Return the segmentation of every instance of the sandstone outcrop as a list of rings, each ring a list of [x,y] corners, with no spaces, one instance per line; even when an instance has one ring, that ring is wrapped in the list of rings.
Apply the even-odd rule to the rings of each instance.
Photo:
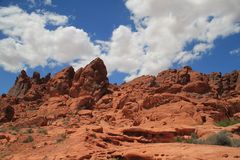
[[[84,95],[90,95],[96,100],[100,99],[107,91],[108,84],[107,71],[105,66],[103,62],[100,58],[97,58],[85,67],[78,70],[73,78],[72,86],[71,86],[69,94],[73,97],[78,97]]]
[[[50,80],[51,74],[47,74],[46,76],[41,78],[40,74],[38,72],[34,72],[32,77],[30,78],[24,70],[22,70],[20,74],[16,79],[14,86],[9,90],[8,95],[9,96],[20,98],[24,98],[25,100],[32,101],[39,99],[40,99],[44,96],[47,95],[47,82]]]
[[[203,140],[222,131],[227,131],[231,133],[231,139],[240,139],[240,72],[236,71],[223,75],[217,72],[208,74],[200,73],[187,66],[180,69],[171,69],[160,72],[157,76],[144,75],[120,85],[109,83],[105,64],[100,58],[96,58],[86,66],[74,71],[73,67],[67,67],[53,76],[49,74],[42,78],[40,74],[35,71],[30,78],[24,70],[18,77],[14,85],[7,94],[3,94],[0,98],[0,159],[64,159],[68,160],[87,159],[122,159],[130,160],[134,159],[141,160],[171,159],[175,160],[184,159],[188,160],[195,159],[240,159],[239,148],[233,147],[226,147],[195,144],[186,144],[186,142],[193,142],[197,138]],[[219,122],[226,122],[231,121],[232,125],[227,127],[218,126]]]
[[[49,92],[50,96],[57,96],[67,94],[69,94],[69,90],[72,84],[72,82],[75,72],[73,68],[74,67],[68,67],[59,72],[52,78],[50,79],[49,84]]]
[[[24,70],[22,70],[20,74],[16,79],[14,86],[9,90],[8,95],[18,97],[23,97],[31,87],[31,83],[30,78],[29,78]]]

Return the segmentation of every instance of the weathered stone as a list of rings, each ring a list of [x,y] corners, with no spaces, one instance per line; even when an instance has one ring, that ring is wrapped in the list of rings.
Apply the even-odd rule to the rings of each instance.
[[[50,96],[57,96],[67,94],[69,94],[69,90],[72,84],[72,81],[75,73],[73,67],[68,67],[59,72],[48,82],[49,84],[49,92]]]
[[[103,62],[100,58],[97,58],[94,60],[84,68],[80,68],[76,73],[73,79],[73,84],[70,90],[70,96],[74,97],[78,97],[84,95],[89,95],[93,96],[95,101],[99,100],[107,91],[108,84],[107,71],[105,66]]]

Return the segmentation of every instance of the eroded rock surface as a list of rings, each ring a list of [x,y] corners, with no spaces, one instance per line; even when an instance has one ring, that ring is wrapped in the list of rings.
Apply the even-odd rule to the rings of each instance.
[[[105,93],[106,95],[108,84],[107,71],[105,66],[103,62],[100,58],[97,58],[85,67],[84,68],[80,68],[76,73],[73,79],[73,84],[70,89],[70,96],[74,97],[78,97],[84,95],[91,95],[95,100],[99,100]]]
[[[24,71],[18,76],[14,85],[7,94],[3,94],[0,98],[0,119],[1,123],[0,130],[0,159],[10,159],[14,160],[21,159],[67,159],[71,160],[84,159],[96,160],[113,158],[130,160],[134,159],[143,160],[170,159],[175,160],[184,159],[188,160],[197,159],[203,159],[203,153],[206,159],[240,159],[239,148],[178,143],[176,138],[186,141],[191,139],[193,134],[202,140],[223,130],[231,132],[231,138],[240,139],[240,125],[236,124],[228,127],[217,126],[216,122],[227,119],[240,119],[240,71],[235,71],[225,75],[217,72],[209,74],[205,74],[194,71],[191,67],[187,66],[180,69],[171,69],[161,72],[156,76],[142,76],[120,85],[108,83],[107,72],[104,62],[100,58],[96,59],[76,71],[70,66],[57,73],[53,77],[49,74],[42,78],[36,71],[31,78]]]

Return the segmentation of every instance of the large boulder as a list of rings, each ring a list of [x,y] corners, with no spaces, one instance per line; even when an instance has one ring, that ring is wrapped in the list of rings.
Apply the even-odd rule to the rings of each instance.
[[[72,84],[72,82],[75,72],[73,68],[73,67],[70,66],[57,73],[51,80],[50,78],[49,85],[49,93],[51,97],[56,96],[67,94],[69,94],[69,90]]]
[[[31,81],[27,74],[23,69],[20,74],[16,79],[14,86],[9,90],[8,95],[18,97],[23,97],[31,87]]]
[[[210,87],[209,86],[206,82],[200,81],[195,81],[197,82],[192,82],[183,87],[183,88],[182,90],[186,92],[189,92],[203,94],[208,93],[210,91]]]
[[[72,98],[67,101],[67,105],[69,106],[72,111],[77,111],[83,109],[92,109],[93,107],[92,108],[93,104],[93,97],[89,96],[83,96],[76,98]]]
[[[95,101],[101,98],[107,91],[108,84],[109,84],[107,76],[107,71],[103,61],[99,58],[97,58],[91,62],[86,67],[82,68],[79,69],[76,73],[73,79],[73,83],[70,89],[70,93],[69,91],[71,97],[77,97],[85,95],[89,95],[93,96]]]

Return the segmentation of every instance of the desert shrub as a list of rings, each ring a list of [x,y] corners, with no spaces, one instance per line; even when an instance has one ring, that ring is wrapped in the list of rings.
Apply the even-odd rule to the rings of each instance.
[[[56,142],[59,143],[63,141],[67,138],[67,134],[65,133],[61,134],[60,134],[57,139]]]
[[[43,128],[39,128],[38,133],[45,135],[49,134],[48,133],[47,130]]]
[[[5,118],[8,120],[6,121],[11,121],[13,119],[14,115],[14,108],[10,106],[7,106],[4,110]]]
[[[191,136],[191,138],[186,140],[187,143],[195,143],[193,144],[198,143],[197,140],[198,142],[198,137],[196,133],[192,133]]]
[[[206,139],[206,144],[216,145],[227,146],[233,146],[231,138],[229,138],[229,133],[225,131],[222,131],[216,134],[212,135]]]
[[[28,143],[33,142],[33,137],[32,136],[28,136],[24,141],[23,139],[23,143]]]
[[[24,131],[24,134],[29,134],[33,133],[33,132],[32,128],[28,128],[28,129]]]
[[[210,136],[206,139],[199,139],[195,133],[192,134],[190,139],[185,139],[181,137],[177,137],[175,140],[176,142],[187,143],[200,144],[217,145],[225,146],[236,147],[240,147],[240,139],[232,139],[228,136],[230,136],[230,133],[226,131],[221,131],[220,133],[214,134]]]
[[[175,141],[178,142],[188,143],[192,143],[197,144],[198,142],[198,137],[196,133],[192,133],[191,136],[191,138],[189,139],[185,139],[182,137],[176,137]]]
[[[240,147],[240,139],[232,139],[232,143],[234,147]]]
[[[184,142],[184,139],[181,137],[177,136],[175,140],[177,142]]]
[[[16,132],[19,132],[20,130],[18,127],[11,125],[10,124],[9,129]]]
[[[70,118],[69,117],[65,117],[64,119],[63,117],[63,125],[66,126],[69,124]]]
[[[235,120],[237,119],[229,118],[231,119],[226,119],[216,122],[217,127],[218,126],[225,127],[230,126],[235,124],[240,123],[240,120]]]
[[[5,128],[0,128],[0,132],[6,132],[8,130]]]

